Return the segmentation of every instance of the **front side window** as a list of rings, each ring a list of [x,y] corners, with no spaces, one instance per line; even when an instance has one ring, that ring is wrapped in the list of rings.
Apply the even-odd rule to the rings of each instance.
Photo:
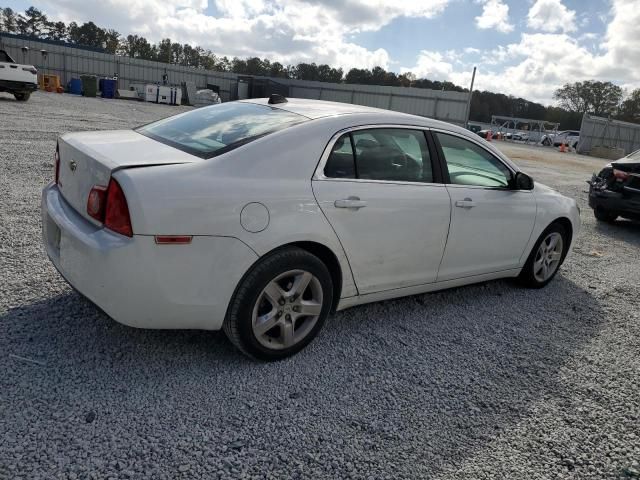
[[[495,188],[507,188],[511,185],[512,173],[501,161],[485,150],[472,142],[456,136],[440,133],[436,133],[443,152],[449,173],[450,183],[454,184]]]
[[[401,181],[433,183],[433,173],[430,155],[424,132],[417,130],[385,128],[354,131],[341,136],[334,145],[325,167],[325,176],[332,178],[356,178],[368,180]]]
[[[171,117],[140,127],[135,131],[153,139],[203,158],[209,158],[226,152],[273,132],[307,121],[308,118],[288,111],[266,105],[241,102],[232,102],[196,109],[183,114]]]

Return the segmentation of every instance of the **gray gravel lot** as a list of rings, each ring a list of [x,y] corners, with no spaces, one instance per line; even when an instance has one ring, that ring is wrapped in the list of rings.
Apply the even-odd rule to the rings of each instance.
[[[541,290],[526,290],[502,281],[358,307],[333,315],[316,341],[296,357],[273,364],[254,363],[239,354],[220,332],[136,330],[117,324],[66,285],[47,259],[40,245],[40,189],[53,177],[53,155],[56,136],[66,131],[131,127],[175,113],[182,108],[38,93],[25,105],[0,94],[0,478],[334,478],[379,479],[416,478],[459,479],[640,478],[640,224],[623,221],[614,226],[597,225],[586,205],[585,178],[601,163],[584,157],[556,157],[544,149],[502,146],[541,181],[580,201],[584,225],[575,249],[552,284]]]

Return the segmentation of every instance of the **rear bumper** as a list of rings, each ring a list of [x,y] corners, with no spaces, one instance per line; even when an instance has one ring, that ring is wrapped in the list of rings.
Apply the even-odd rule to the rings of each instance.
[[[162,329],[196,329],[215,330],[221,328],[229,302],[240,279],[258,257],[249,247],[236,238],[200,236],[195,237],[190,245],[156,245],[153,236],[141,236],[125,237],[94,225],[82,217],[64,200],[55,184],[50,184],[42,192],[42,225],[44,246],[51,261],[69,284],[93,302],[116,321],[132,327]]]
[[[0,80],[0,91],[2,90],[22,92],[27,91],[31,92],[37,90],[39,86],[35,83],[29,82],[12,81],[4,80]]]
[[[640,218],[640,191],[634,191],[616,192],[606,189],[598,190],[591,187],[589,195],[589,205],[592,209],[601,208],[609,211],[616,212],[623,217],[636,218]]]

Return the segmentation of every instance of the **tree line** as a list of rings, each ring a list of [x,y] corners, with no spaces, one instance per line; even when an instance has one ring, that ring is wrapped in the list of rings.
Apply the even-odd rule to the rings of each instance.
[[[238,74],[339,83],[394,86],[465,92],[469,90],[447,81],[435,81],[418,77],[410,72],[398,74],[377,66],[371,69],[352,68],[345,73],[342,68],[336,68],[326,64],[304,63],[289,65],[256,57],[246,58],[219,56],[210,50],[188,44],[181,44],[166,38],[155,44],[138,35],[123,35],[112,29],[102,28],[91,22],[66,24],[60,21],[50,21],[43,12],[31,6],[23,14],[8,8],[0,8],[0,29],[7,32],[102,49],[108,53],[202,69],[232,72]],[[583,112],[640,123],[640,89],[636,89],[625,98],[622,89],[613,83],[588,80],[565,85],[555,92],[554,99],[558,101],[558,106],[547,106],[524,99],[488,91],[474,91],[471,104],[470,121],[491,122],[491,115],[507,115],[559,123],[564,129],[579,129]]]

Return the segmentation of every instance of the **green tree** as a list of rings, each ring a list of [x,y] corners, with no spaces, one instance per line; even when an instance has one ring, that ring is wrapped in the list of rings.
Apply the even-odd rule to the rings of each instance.
[[[48,33],[46,37],[52,40],[63,41],[67,40],[68,32],[66,24],[63,22],[59,21],[57,22],[48,22],[46,28]]]
[[[155,45],[151,45],[145,38],[137,35],[128,35],[120,44],[120,48],[123,54],[132,58],[139,58],[149,60],[153,60],[157,59],[157,50]]]
[[[7,7],[5,8],[0,8],[0,29],[1,29],[9,33],[18,33],[18,16],[11,8]]]
[[[157,47],[158,53],[158,61],[166,63],[171,63],[172,59],[172,50],[171,48],[172,44],[171,39],[167,38],[166,39],[162,39],[159,43]]]
[[[620,113],[618,118],[625,121],[632,122],[640,123],[640,88],[638,88],[631,92],[631,93],[622,103],[620,109]]]
[[[566,84],[561,88],[555,91],[554,98],[558,101],[560,106],[570,111],[582,113],[591,113],[600,116],[607,116],[615,113],[620,105],[623,95],[622,89],[611,82],[604,82],[592,80],[587,81],[571,83]]]
[[[103,48],[103,42],[106,44],[105,31],[92,22],[87,22],[79,26],[76,22],[70,22],[68,29],[69,40],[75,44],[98,48]]]

